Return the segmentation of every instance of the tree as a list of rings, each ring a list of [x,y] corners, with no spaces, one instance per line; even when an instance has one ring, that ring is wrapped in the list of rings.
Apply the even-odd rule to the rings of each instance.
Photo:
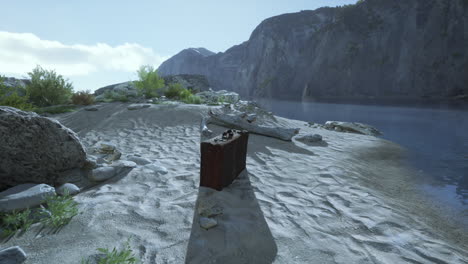
[[[165,86],[164,79],[159,76],[156,69],[149,65],[141,66],[137,72],[139,80],[134,82],[139,94],[143,95],[147,98],[152,98],[158,96],[158,91]]]
[[[28,73],[31,79],[31,83],[27,85],[26,90],[30,100],[33,104],[40,107],[64,104],[68,103],[73,93],[73,85],[69,82],[63,78],[63,76],[58,74],[52,70],[51,71],[45,70],[41,67],[37,66],[33,71]]]

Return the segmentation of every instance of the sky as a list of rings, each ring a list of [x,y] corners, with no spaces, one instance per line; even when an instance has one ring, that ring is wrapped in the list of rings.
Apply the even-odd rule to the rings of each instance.
[[[178,0],[165,1],[136,0],[132,1],[112,0],[86,0],[74,1],[52,0],[17,0],[1,2],[0,45],[0,76],[23,78],[38,65],[48,70],[54,70],[73,83],[75,90],[93,90],[107,85],[137,79],[136,70],[142,65],[151,65],[157,68],[162,62],[186,48],[193,47],[203,47],[215,52],[222,52],[249,39],[251,33],[264,19],[281,14],[315,9],[324,6],[337,6],[356,3],[356,0],[241,0],[233,1],[211,0],[186,1]]]

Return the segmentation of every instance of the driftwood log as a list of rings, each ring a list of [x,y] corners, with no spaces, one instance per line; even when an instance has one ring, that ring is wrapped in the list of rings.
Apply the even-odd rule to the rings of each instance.
[[[248,116],[244,113],[236,114],[228,114],[220,112],[216,113],[211,110],[210,109],[209,113],[210,119],[206,122],[209,122],[223,126],[226,126],[230,128],[234,128],[248,131],[255,134],[258,134],[276,138],[287,141],[291,141],[292,137],[299,133],[299,128],[288,128],[272,126],[265,126],[257,124],[253,122],[252,123],[245,119]]]

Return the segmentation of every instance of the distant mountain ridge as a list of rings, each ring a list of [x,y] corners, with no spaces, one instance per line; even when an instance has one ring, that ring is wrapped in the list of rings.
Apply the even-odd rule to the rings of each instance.
[[[163,75],[182,74],[200,74],[206,76],[212,87],[237,92],[242,96],[300,99],[344,98],[442,99],[468,96],[468,0],[394,0],[365,0],[355,5],[333,8],[322,8],[312,11],[304,11],[272,17],[262,22],[252,33],[249,40],[217,54],[210,52],[196,52],[200,49],[186,49],[166,61],[159,67],[158,72]]]

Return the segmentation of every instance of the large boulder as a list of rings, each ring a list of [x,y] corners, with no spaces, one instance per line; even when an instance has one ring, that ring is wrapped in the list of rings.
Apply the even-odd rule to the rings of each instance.
[[[75,133],[55,120],[40,116],[32,112],[26,112],[10,107],[0,107],[0,191],[19,184],[28,183],[42,183],[54,185],[55,181],[62,171],[83,167],[86,160],[86,154],[82,144]]]

